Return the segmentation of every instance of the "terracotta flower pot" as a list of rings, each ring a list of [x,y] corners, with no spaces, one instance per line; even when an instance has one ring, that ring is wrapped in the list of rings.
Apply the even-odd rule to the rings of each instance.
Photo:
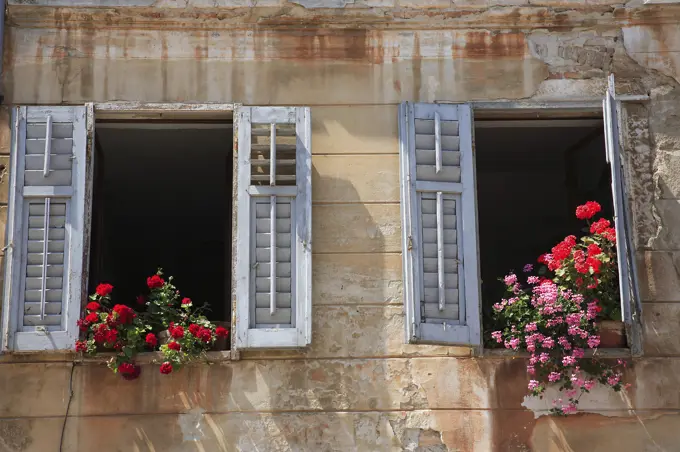
[[[599,328],[600,340],[599,348],[623,348],[627,347],[627,342],[626,337],[625,326],[622,321],[608,320],[604,320],[598,323]]]
[[[211,350],[215,351],[219,351],[228,350],[230,345],[229,336],[221,338],[218,337],[211,348]],[[221,326],[229,330],[231,326],[230,322],[221,322],[217,321],[212,323],[217,327]]]

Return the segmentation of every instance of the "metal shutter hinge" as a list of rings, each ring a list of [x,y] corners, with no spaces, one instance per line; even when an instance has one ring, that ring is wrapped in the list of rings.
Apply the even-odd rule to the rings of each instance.
[[[409,234],[408,239],[408,243],[407,248],[409,251],[413,249],[412,235],[411,237]]]

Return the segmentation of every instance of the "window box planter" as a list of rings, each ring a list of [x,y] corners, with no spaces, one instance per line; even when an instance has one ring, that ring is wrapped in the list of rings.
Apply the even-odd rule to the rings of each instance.
[[[617,348],[623,348],[627,347],[626,331],[624,322],[612,320],[604,320],[598,323],[600,339],[600,343],[599,347],[608,349]]]

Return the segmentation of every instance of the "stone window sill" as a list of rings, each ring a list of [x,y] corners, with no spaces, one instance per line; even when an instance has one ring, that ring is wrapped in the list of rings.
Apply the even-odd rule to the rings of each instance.
[[[89,363],[95,364],[104,363],[114,355],[113,353],[101,353],[94,357],[84,356],[73,351],[45,351],[43,352],[9,353],[0,355],[0,364],[5,363],[29,363],[52,362],[68,362]],[[206,353],[206,361],[200,360],[188,365],[200,365],[206,363],[214,363],[240,360],[239,352],[234,350],[227,350],[223,351],[211,351]],[[161,352],[147,352],[138,354],[136,358],[136,363],[143,364],[160,363],[163,361]]]
[[[611,348],[607,349],[598,349],[595,353],[591,350],[585,350],[585,357],[597,356],[603,358],[631,358],[632,354],[630,348]],[[521,352],[503,349],[484,349],[482,353],[482,357],[489,358],[526,358],[530,357],[530,353],[526,352]]]

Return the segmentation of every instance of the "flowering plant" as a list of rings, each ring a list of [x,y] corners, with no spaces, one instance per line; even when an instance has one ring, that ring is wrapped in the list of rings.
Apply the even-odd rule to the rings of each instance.
[[[507,297],[494,305],[494,322],[503,329],[491,332],[491,338],[509,349],[516,350],[523,349],[531,354],[527,368],[530,378],[528,390],[531,395],[542,397],[548,385],[555,385],[566,394],[566,401],[560,398],[553,401],[553,413],[563,415],[575,412],[581,395],[588,392],[599,383],[618,391],[623,388],[621,367],[625,367],[625,362],[620,360],[614,366],[598,358],[596,353],[591,357],[585,358],[585,349],[596,350],[600,343],[597,320],[620,317],[615,231],[608,220],[603,218],[591,223],[590,220],[602,209],[597,202],[590,201],[576,209],[577,218],[588,221],[590,234],[577,239],[570,235],[552,248],[551,253],[540,256],[538,262],[543,264],[538,273],[543,276],[531,275],[533,264],[525,265],[526,284],[521,284],[517,275],[512,272],[504,277]]]
[[[84,317],[78,320],[78,325],[85,339],[76,341],[76,351],[94,355],[101,351],[115,352],[108,365],[115,373],[119,373],[124,379],[134,379],[139,376],[141,369],[135,362],[135,357],[139,352],[160,350],[163,357],[163,362],[160,368],[161,373],[168,374],[190,361],[196,360],[209,350],[218,338],[226,338],[229,332],[226,328],[212,324],[202,313],[202,308],[195,308],[192,299],[182,296],[172,283],[172,276],[166,282],[162,277],[162,271],[160,270],[147,279],[148,297],[140,295],[137,299],[138,312],[127,305],[117,304],[110,308],[113,286],[107,283],[99,284],[86,307]],[[146,311],[142,312],[140,307],[146,307]]]

